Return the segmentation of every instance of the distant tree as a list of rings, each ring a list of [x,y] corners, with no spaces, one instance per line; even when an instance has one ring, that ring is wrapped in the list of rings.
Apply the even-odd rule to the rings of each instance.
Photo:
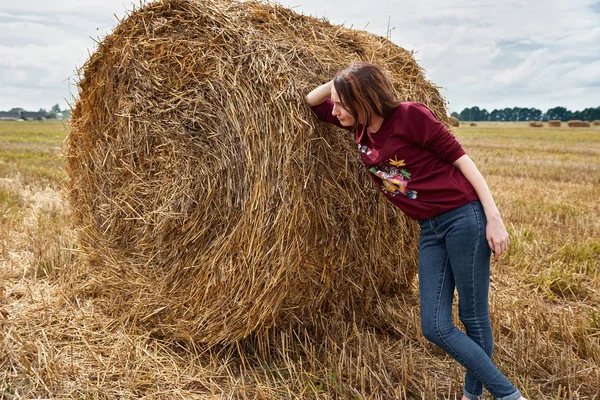
[[[481,109],[477,106],[472,107],[465,108],[459,113],[454,112],[450,114],[461,121],[545,121],[555,119],[563,121],[567,121],[573,119],[580,119],[586,121],[600,120],[600,107],[592,108],[587,108],[581,111],[572,112],[564,107],[555,107],[550,109],[545,113],[536,108],[524,108],[518,107],[499,109],[494,109],[491,113],[485,109]]]
[[[540,121],[542,118],[542,111],[538,109],[534,108],[530,108],[529,111],[528,121]]]
[[[61,112],[61,110],[59,104],[55,104],[55,105],[51,107],[50,111],[51,113],[55,113],[57,114]]]
[[[485,121],[489,120],[489,112],[485,109],[480,109],[477,105],[472,107],[463,109],[460,114],[456,114],[455,117],[461,121]]]
[[[54,112],[49,112],[51,113],[46,113],[46,119],[55,119],[57,118],[57,114]]]
[[[503,112],[500,110],[494,109],[489,115],[489,120],[492,121],[502,121],[503,119]]]
[[[556,120],[567,121],[571,119],[572,119],[572,112],[568,110],[564,107],[555,107],[550,109],[549,109],[546,113],[549,120]]]
[[[480,120],[485,121],[489,121],[490,119],[490,114],[485,108],[481,110],[481,115],[482,119]]]
[[[43,108],[40,108],[38,112],[48,113],[47,112],[47,110]]]
[[[458,119],[461,121],[469,121],[470,115],[470,108],[464,108],[459,115]]]
[[[460,119],[460,115],[456,112],[452,112],[451,115],[453,117],[457,119]]]
[[[600,120],[600,107],[595,107],[597,108],[587,108],[582,111],[582,118],[580,119],[588,121]]]

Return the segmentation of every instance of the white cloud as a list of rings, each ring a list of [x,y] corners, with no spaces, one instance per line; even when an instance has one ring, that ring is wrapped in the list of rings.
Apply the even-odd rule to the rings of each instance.
[[[578,63],[573,65],[573,68],[564,75],[565,79],[574,84],[586,85],[593,84],[597,87],[600,87],[600,60],[591,63],[582,65]],[[598,101],[600,104],[600,95]]]
[[[523,84],[528,80],[544,65],[546,56],[548,53],[548,49],[540,49],[542,50],[537,50],[529,54],[520,64],[513,68],[509,68],[502,70],[496,72],[493,78],[493,82],[505,85],[510,85]]]

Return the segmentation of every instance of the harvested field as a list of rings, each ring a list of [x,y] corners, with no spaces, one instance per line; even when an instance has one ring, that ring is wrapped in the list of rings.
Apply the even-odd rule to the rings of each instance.
[[[65,175],[57,149],[65,133],[61,124],[36,123],[0,123],[0,161],[2,250],[0,268],[0,366],[3,372],[0,387],[5,398],[96,398],[117,399],[130,397],[203,399],[210,398],[290,398],[459,399],[462,375],[457,364],[427,343],[420,334],[416,282],[401,294],[387,299],[384,306],[374,309],[369,324],[338,321],[334,331],[322,332],[309,328],[270,331],[272,347],[260,348],[261,341],[252,335],[234,344],[208,348],[189,342],[155,337],[128,329],[113,314],[110,302],[90,280],[77,249],[69,208],[60,191]],[[481,123],[477,128],[465,127],[456,134],[486,177],[512,235],[509,251],[492,269],[491,313],[496,343],[495,360],[512,380],[519,383],[529,399],[593,399],[600,390],[600,337],[598,308],[600,288],[600,243],[599,204],[588,200],[600,196],[600,131],[596,128],[574,134],[566,127],[530,130],[525,123]]]
[[[129,397],[166,398],[342,398],[459,399],[462,375],[457,364],[427,343],[420,333],[416,284],[372,311],[370,324],[338,321],[335,330],[324,332],[308,328],[270,332],[272,347],[259,347],[264,341],[251,336],[232,345],[217,346],[210,350],[192,342],[154,337],[125,327],[111,309],[110,300],[91,281],[79,256],[68,205],[59,192],[65,176],[57,149],[65,133],[61,124],[0,123],[2,263],[0,269],[0,369],[4,371],[0,383],[5,398],[120,398]],[[491,306],[496,345],[495,360],[513,381],[519,382],[529,398],[593,399],[600,389],[600,341],[597,305],[600,301],[600,244],[599,205],[588,200],[600,196],[600,131],[594,129],[574,135],[567,128],[530,130],[526,124],[482,123],[476,128],[465,127],[456,134],[488,180],[511,234],[511,245],[505,257],[493,264]],[[518,161],[520,168],[509,168]]]
[[[300,328],[270,332],[273,347],[263,348],[253,335],[232,345],[217,346],[210,350],[190,342],[155,337],[124,327],[111,309],[110,300],[90,281],[77,249],[69,208],[60,191],[65,175],[57,149],[65,133],[61,124],[0,123],[0,161],[2,250],[0,268],[0,366],[0,388],[5,398],[98,398],[117,399],[130,397],[203,399],[210,398],[290,398],[459,399],[462,375],[457,364],[428,344],[420,334],[416,282],[406,291],[387,300],[384,307],[375,308],[369,325],[338,321],[335,332]],[[486,177],[510,231],[511,245],[506,256],[493,265],[490,304],[496,344],[495,360],[513,381],[519,382],[529,399],[593,399],[600,390],[600,337],[598,308],[600,288],[600,243],[599,204],[588,200],[600,196],[600,131],[596,128],[573,135],[567,127],[530,130],[525,123],[481,123],[477,128],[465,127],[456,134]],[[382,326],[376,323],[388,320],[394,323]],[[518,162],[521,168],[509,168]]]
[[[325,68],[317,76],[287,82],[276,100],[292,104],[278,113],[301,118],[301,125],[260,126],[283,142],[270,145],[251,131],[239,133],[245,111],[219,115],[227,123],[207,138],[197,109],[210,114],[217,110],[185,108],[185,99],[156,120],[148,116],[162,109],[161,96],[131,97],[139,103],[124,113],[93,114],[92,99],[78,117],[95,115],[114,123],[114,131],[75,118],[62,159],[58,149],[67,136],[64,126],[54,123],[0,123],[0,398],[149,399],[461,399],[462,367],[425,341],[419,330],[418,294],[411,268],[390,273],[394,262],[414,261],[415,250],[396,246],[399,238],[410,241],[415,232],[394,230],[395,224],[411,227],[374,190],[352,156],[357,150],[348,143],[347,135],[313,121],[302,101],[304,91],[331,73]],[[454,130],[463,145],[485,175],[511,234],[511,248],[492,268],[490,308],[496,341],[495,362],[529,399],[595,399],[600,391],[600,204],[589,200],[600,197],[600,129],[529,129],[526,123],[479,123]],[[208,291],[216,287],[193,281],[201,271],[201,257],[207,257],[213,249],[204,247],[227,234],[233,237],[221,253],[257,249],[253,257],[274,255],[297,264],[293,272],[306,273],[297,286],[287,270],[247,264],[244,271],[224,268],[222,277],[240,278],[240,297],[228,296],[227,286],[214,294],[228,311],[230,319],[219,315],[215,304],[211,322],[216,326],[211,341],[196,330],[199,305],[192,302],[199,294],[184,293],[197,285]],[[82,204],[66,198],[73,195],[73,170],[86,175],[92,183],[84,195],[93,197],[92,191],[107,201],[92,202],[95,220],[77,208]],[[111,74],[110,64],[98,68],[87,82],[94,88],[93,78],[115,83],[92,92],[117,89],[109,110],[120,105],[128,75]],[[280,234],[290,239],[279,245],[327,249],[309,262],[294,259],[299,253],[264,244]],[[197,225],[181,223],[192,219],[186,212],[209,203],[216,222],[210,232],[194,231],[201,223],[214,221],[207,211]],[[225,170],[220,158],[203,158],[211,149],[225,158],[226,142],[247,170]],[[194,232],[185,252],[171,254],[162,242],[185,237],[186,232]],[[305,208],[290,212],[276,200],[291,194],[307,199]],[[240,242],[253,237],[247,234],[234,236],[254,220],[261,235],[245,248]],[[245,189],[239,204],[222,202],[239,184]],[[363,214],[379,216],[378,226],[355,227]],[[166,80],[149,79],[156,91],[176,90]],[[262,282],[257,300],[245,292],[247,283]],[[359,241],[373,241],[370,250],[362,253],[348,248]],[[227,93],[244,94],[226,83],[217,91],[226,100]],[[169,32],[164,23],[144,25],[158,34]],[[302,177],[301,184],[285,186],[287,176]],[[254,15],[259,21],[271,21],[272,13]],[[337,201],[332,193],[356,190]],[[128,68],[138,82],[144,81],[139,70]],[[189,92],[203,101],[210,91]],[[282,274],[290,293],[276,285]],[[186,116],[190,125],[183,127],[175,122]],[[241,224],[234,232],[222,221]],[[84,154],[85,167],[72,165]],[[325,243],[306,241],[322,238],[339,241]],[[392,237],[369,237],[376,230]],[[361,32],[345,43],[360,42]],[[70,192],[63,188],[71,172]],[[344,238],[340,232],[350,232],[357,238]],[[181,304],[181,307],[161,308],[164,304]],[[338,174],[325,165],[339,165]],[[305,302],[316,293],[315,305]],[[203,77],[190,79],[191,88]],[[412,76],[420,80],[417,66]],[[220,176],[219,186],[210,177]],[[162,196],[174,192],[168,202]]]

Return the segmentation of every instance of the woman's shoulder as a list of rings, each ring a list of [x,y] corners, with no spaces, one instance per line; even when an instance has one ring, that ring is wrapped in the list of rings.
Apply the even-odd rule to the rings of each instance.
[[[399,106],[396,112],[399,112],[402,117],[406,119],[415,119],[436,120],[435,116],[432,110],[426,105],[420,102],[412,101],[407,102],[402,102]]]
[[[405,102],[400,102],[396,108],[392,110],[388,117],[391,119],[398,119],[402,120],[408,117],[414,116],[420,114],[422,114],[427,111],[431,111],[425,105],[419,102],[411,101],[407,101]]]
[[[429,110],[429,108],[424,104],[420,102],[412,101],[408,101],[406,102],[401,102],[398,108],[400,108],[405,111],[412,111]]]

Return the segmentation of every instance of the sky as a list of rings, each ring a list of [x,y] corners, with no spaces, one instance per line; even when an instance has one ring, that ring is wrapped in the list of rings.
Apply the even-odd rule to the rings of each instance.
[[[281,0],[280,4],[301,13],[327,19],[331,22],[385,36],[401,47],[414,51],[416,60],[426,72],[426,77],[440,87],[440,92],[447,99],[449,112],[460,112],[466,107],[477,106],[489,110],[508,107],[534,107],[545,111],[552,107],[563,106],[573,111],[600,106],[600,0],[422,0],[418,1],[382,0]],[[75,102],[77,71],[96,48],[96,42],[112,31],[129,10],[141,3],[121,0],[62,0],[58,2],[35,0],[10,1],[0,0],[0,111],[20,107],[34,112],[41,108],[49,109],[57,103],[62,110]]]

